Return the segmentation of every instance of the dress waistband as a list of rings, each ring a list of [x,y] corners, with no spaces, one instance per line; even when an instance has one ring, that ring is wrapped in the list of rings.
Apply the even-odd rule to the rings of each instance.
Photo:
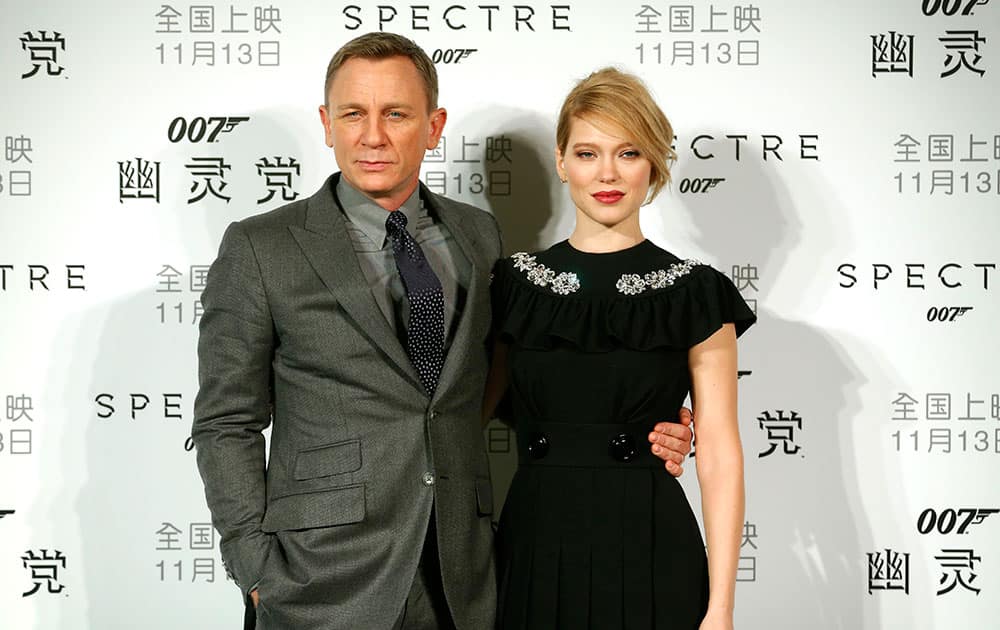
[[[664,462],[651,453],[648,435],[656,422],[644,422],[589,424],[562,422],[518,422],[518,426],[525,428],[518,431],[518,444],[520,466],[581,467],[594,468],[664,468]]]

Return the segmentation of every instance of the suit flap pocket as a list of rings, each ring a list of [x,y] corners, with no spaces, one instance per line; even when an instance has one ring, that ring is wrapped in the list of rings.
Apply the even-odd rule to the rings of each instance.
[[[294,479],[303,480],[357,471],[361,468],[361,454],[360,443],[357,439],[305,449],[297,453],[294,469]]]
[[[493,501],[492,486],[488,478],[476,478],[475,485],[478,515],[493,515]]]
[[[271,533],[283,530],[296,530],[354,523],[364,520],[365,514],[365,489],[363,484],[347,486],[312,492],[288,495],[269,501],[261,528],[264,532]]]

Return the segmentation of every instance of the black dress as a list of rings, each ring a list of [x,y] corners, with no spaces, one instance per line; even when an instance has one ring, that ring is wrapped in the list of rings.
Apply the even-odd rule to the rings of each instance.
[[[647,241],[616,253],[594,254],[577,251],[565,241],[534,255],[520,254],[498,261],[492,282],[495,333],[509,343],[510,401],[517,434],[520,462],[505,503],[497,534],[499,582],[499,629],[636,630],[696,629],[706,610],[708,598],[707,560],[698,524],[680,485],[650,452],[647,436],[655,422],[674,420],[691,386],[687,350],[731,321],[741,335],[756,319],[729,278],[705,264],[680,259]]]

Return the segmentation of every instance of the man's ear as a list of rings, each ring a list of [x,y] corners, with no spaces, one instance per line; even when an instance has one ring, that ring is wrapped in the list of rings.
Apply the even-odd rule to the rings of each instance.
[[[426,147],[428,151],[437,147],[443,132],[447,118],[447,111],[443,108],[437,108],[430,113],[430,126],[428,139]]]
[[[324,105],[319,105],[319,113],[322,124],[324,128],[325,138],[325,142],[328,147],[333,148],[334,142],[332,126],[333,122],[331,115],[330,115],[328,106]]]

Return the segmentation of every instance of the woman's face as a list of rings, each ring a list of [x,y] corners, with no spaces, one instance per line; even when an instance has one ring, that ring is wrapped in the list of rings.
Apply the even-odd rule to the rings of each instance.
[[[646,198],[650,182],[651,164],[620,128],[605,126],[599,128],[583,118],[573,117],[565,154],[556,149],[557,168],[562,179],[568,180],[569,191],[578,211],[577,221],[591,221],[609,228],[631,220],[638,221],[638,210]]]

